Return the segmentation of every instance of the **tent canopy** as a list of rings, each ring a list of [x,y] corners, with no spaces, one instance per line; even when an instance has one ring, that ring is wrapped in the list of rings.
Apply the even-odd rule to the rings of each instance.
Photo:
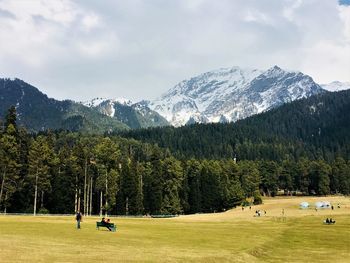
[[[331,207],[331,203],[328,201],[319,201],[315,203],[315,207],[318,208],[329,208]]]
[[[303,202],[301,203],[300,204],[300,208],[308,208],[309,207],[309,203],[307,202]]]

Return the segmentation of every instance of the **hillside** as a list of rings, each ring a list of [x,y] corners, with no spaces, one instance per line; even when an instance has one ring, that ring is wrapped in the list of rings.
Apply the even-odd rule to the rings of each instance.
[[[121,122],[133,129],[163,126],[167,126],[170,125],[168,121],[156,112],[150,109],[145,101],[134,103],[129,100],[125,99],[110,99],[96,98],[89,101],[80,103],[84,105],[97,110],[101,113],[110,117],[116,119]]]
[[[348,158],[350,154],[350,107],[350,90],[331,93],[324,93],[289,103],[277,108],[234,123],[200,124],[190,125],[178,128],[169,127],[139,130],[122,133],[121,135],[156,144],[162,147],[167,147],[178,156],[204,158],[231,158],[235,156],[239,159],[262,159],[281,160],[287,158],[296,158],[307,157],[312,159],[323,158],[331,160],[337,155]]]
[[[30,131],[40,131],[50,129],[66,129],[72,131],[79,131],[97,133],[102,133],[108,131],[128,129],[128,126],[116,120],[102,114],[95,110],[69,100],[59,101],[48,97],[36,88],[21,80],[17,79],[12,80],[8,79],[0,79],[0,118],[3,118],[7,111],[11,106],[15,106],[18,114],[18,123],[26,128]]]

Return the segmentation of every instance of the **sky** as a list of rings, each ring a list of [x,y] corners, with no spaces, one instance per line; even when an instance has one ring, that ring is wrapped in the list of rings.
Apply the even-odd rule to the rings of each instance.
[[[123,97],[137,101],[143,99],[153,99],[171,88],[179,82],[204,72],[220,68],[238,66],[245,68],[267,69],[275,65],[287,69],[300,71],[311,76],[317,83],[328,83],[335,80],[342,81],[350,81],[350,0],[175,0],[171,1],[157,0],[26,0],[0,0],[0,77],[19,78],[37,87],[50,97],[83,101],[98,97],[114,98]]]

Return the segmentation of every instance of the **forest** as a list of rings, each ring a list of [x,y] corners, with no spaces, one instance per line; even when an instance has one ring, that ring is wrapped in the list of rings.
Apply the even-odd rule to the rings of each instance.
[[[323,158],[313,159],[302,157],[297,160],[293,158],[263,158],[259,159],[225,158],[179,158],[166,148],[161,148],[155,144],[140,142],[130,138],[123,138],[117,135],[97,135],[77,133],[66,131],[50,131],[34,134],[29,133],[22,127],[17,127],[16,107],[10,107],[1,125],[0,138],[0,212],[11,213],[38,213],[71,214],[79,210],[86,214],[150,215],[169,214],[182,214],[223,211],[239,205],[248,205],[252,202],[257,204],[261,202],[261,195],[274,196],[278,194],[298,194],[311,195],[350,194],[350,162],[340,155],[331,161],[327,161]]]
[[[350,156],[350,90],[323,93],[288,103],[276,108],[233,123],[217,123],[188,125],[176,128],[172,127],[163,127],[116,132],[121,136],[159,145],[163,148],[168,148],[177,158],[184,159],[192,158],[207,159],[237,158],[237,160],[268,160],[280,162],[287,160],[298,161],[302,159],[318,160],[322,159],[328,162],[333,162],[338,156],[348,160]]]

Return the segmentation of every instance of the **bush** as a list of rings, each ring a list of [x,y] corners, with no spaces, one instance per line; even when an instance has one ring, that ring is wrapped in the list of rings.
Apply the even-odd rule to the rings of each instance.
[[[247,200],[245,200],[242,202],[242,206],[250,206],[251,204],[251,202]]]
[[[45,208],[40,208],[38,212],[38,214],[49,214],[49,210]]]
[[[262,203],[262,198],[259,192],[257,190],[254,194],[253,198],[254,198],[253,204],[256,205],[262,204],[263,202]]]

